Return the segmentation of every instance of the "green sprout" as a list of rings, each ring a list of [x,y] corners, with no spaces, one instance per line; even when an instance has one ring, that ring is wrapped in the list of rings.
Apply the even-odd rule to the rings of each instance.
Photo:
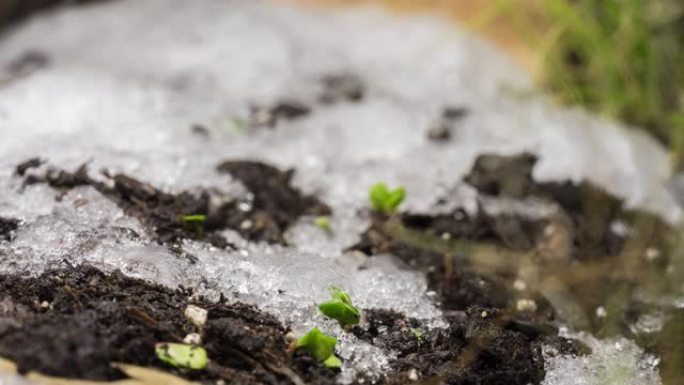
[[[184,369],[201,370],[206,368],[208,361],[206,350],[202,347],[178,343],[158,343],[155,347],[156,356],[160,360],[174,367]]]
[[[405,189],[402,187],[398,187],[392,190],[389,189],[386,184],[381,182],[372,186],[369,193],[369,198],[373,208],[379,212],[387,214],[393,213],[403,200],[405,196]]]
[[[186,215],[182,216],[182,221],[186,224],[203,224],[206,220],[207,219],[206,215],[200,214],[194,214],[190,215]]]
[[[305,335],[297,340],[296,344],[296,348],[304,349],[317,359],[318,361],[323,362],[326,367],[331,368],[339,368],[341,365],[341,361],[334,354],[334,350],[337,340],[333,337],[324,334],[316,326]]]
[[[412,335],[418,340],[419,346],[423,341],[423,332],[421,328],[410,328],[409,330]]]
[[[324,365],[329,368],[339,368],[343,365],[341,361],[338,357],[333,354],[324,361],[323,362]]]
[[[194,232],[200,234],[203,232],[204,224],[207,218],[206,215],[200,214],[193,214],[189,215],[183,215],[181,218],[183,225],[186,230]]]
[[[328,216],[320,216],[315,219],[314,224],[319,228],[325,232],[328,233],[332,233],[330,219]]]
[[[358,324],[360,320],[360,311],[353,305],[350,296],[338,287],[331,287],[331,300],[323,303],[319,305],[319,308],[324,315],[338,321],[343,327],[348,326],[352,326]]]

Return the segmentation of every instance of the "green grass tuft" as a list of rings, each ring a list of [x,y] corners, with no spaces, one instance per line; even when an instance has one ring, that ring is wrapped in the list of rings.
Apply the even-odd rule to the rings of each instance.
[[[523,0],[494,0],[495,8],[499,14],[508,17],[524,39],[542,51],[543,57],[540,80],[542,85],[565,104],[578,105],[648,131],[660,141],[670,147],[675,165],[684,167],[684,3],[679,0],[547,0],[532,2]],[[533,27],[541,23],[548,26],[544,34]]]
[[[545,83],[563,102],[583,105],[592,110],[604,113],[628,123],[645,128],[662,141],[672,146],[673,151],[680,152],[682,144],[684,107],[681,102],[684,95],[684,34],[684,15],[682,7],[669,0],[599,0],[572,2],[568,0],[548,0],[543,3],[545,12],[553,24],[557,38],[549,47],[545,59]]]

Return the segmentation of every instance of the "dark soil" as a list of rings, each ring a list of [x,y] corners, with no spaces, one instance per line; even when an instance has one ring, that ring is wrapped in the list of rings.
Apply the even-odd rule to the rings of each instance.
[[[350,74],[340,74],[336,75],[328,75],[323,78],[323,92],[319,98],[322,103],[327,104],[332,104],[340,102],[360,102],[364,97],[366,92],[366,88],[363,82],[358,76]]]
[[[5,69],[6,76],[6,80],[11,80],[27,76],[49,65],[50,61],[49,57],[44,52],[33,50],[29,50],[9,63]]]
[[[581,325],[600,335],[629,334],[626,313],[633,303],[630,290],[649,275],[663,276],[667,261],[648,262],[642,257],[647,249],[664,250],[668,226],[651,214],[624,209],[621,201],[589,183],[537,183],[532,178],[532,170],[537,158],[524,154],[512,157],[481,156],[465,179],[488,199],[534,199],[555,204],[558,212],[547,218],[532,219],[510,214],[489,215],[483,208],[472,216],[459,209],[448,214],[430,215],[417,213],[373,214],[371,226],[362,234],[361,241],[351,248],[370,255],[392,253],[414,268],[426,272],[430,289],[436,292],[450,322],[449,330],[437,332],[443,337],[423,336],[432,353],[425,357],[416,354],[417,342],[409,343],[407,334],[392,333],[393,328],[405,329],[416,328],[416,323],[391,313],[369,313],[386,331],[373,334],[374,326],[366,332],[355,331],[360,337],[391,345],[400,355],[397,368],[414,368],[430,379],[429,383],[490,384],[538,383],[543,376],[539,347],[541,342],[585,352],[585,347],[556,337],[555,325],[559,319],[568,323],[535,287],[514,289],[521,260],[528,259],[535,263],[542,276],[555,276],[566,291],[588,315],[590,325]],[[480,338],[478,322],[488,324],[490,337],[473,352],[468,365],[455,363],[461,360],[463,345],[472,346]],[[535,310],[517,309],[515,305],[518,298],[534,299]],[[597,306],[605,306],[609,315],[600,321],[593,315]],[[499,361],[500,353],[506,351],[518,358]],[[557,241],[558,233],[568,237],[567,244]],[[627,232],[615,230],[616,222],[627,228]],[[477,318],[484,311],[491,322]]]
[[[35,14],[43,12],[60,6],[76,4],[85,4],[106,1],[108,0],[10,0],[0,2],[0,32],[2,32],[2,28],[14,24],[27,18]]]
[[[455,129],[457,122],[466,117],[468,110],[464,107],[449,106],[443,109],[440,117],[433,122],[428,128],[427,133],[427,138],[435,142],[446,142],[452,139],[454,129]]]
[[[194,297],[189,290],[174,290],[127,277],[118,272],[107,275],[87,265],[46,272],[37,278],[0,275],[0,355],[16,361],[21,372],[35,371],[56,376],[97,380],[124,379],[124,374],[111,367],[110,363],[119,362],[164,369],[193,380],[208,381],[223,378],[235,384],[291,384],[293,373],[309,384],[334,384],[336,372],[325,368],[306,353],[297,352],[292,356],[286,336],[287,329],[271,316],[247,305],[208,302]],[[569,341],[554,337],[556,329],[519,317],[513,317],[499,310],[474,306],[463,312],[453,312],[447,318],[450,324],[447,329],[429,331],[422,329],[421,322],[387,310],[365,310],[368,326],[353,328],[352,333],[376,346],[397,351],[399,357],[391,363],[391,369],[379,383],[400,384],[408,380],[412,370],[421,378],[428,379],[435,376],[450,384],[516,384],[539,383],[544,374],[541,344],[550,344],[565,352],[578,352],[582,349]],[[154,345],[159,342],[179,342],[189,333],[201,333],[204,347],[213,363],[206,371],[183,372],[159,362],[155,356]],[[200,330],[184,317],[184,309],[191,303],[209,311],[207,323]]]
[[[73,172],[50,168],[43,173],[28,173],[27,171],[40,165],[40,160],[32,159],[17,166],[17,174],[24,175],[25,184],[46,183],[52,187],[63,192],[78,186],[91,186],[118,205],[128,214],[139,218],[160,243],[175,243],[182,239],[194,239],[203,240],[223,249],[231,245],[217,232],[224,229],[233,229],[249,240],[286,244],[285,234],[289,226],[296,222],[302,215],[330,215],[330,208],[313,196],[304,195],[290,184],[293,171],[283,172],[274,167],[262,163],[249,161],[227,161],[218,166],[219,171],[228,173],[245,185],[254,198],[248,202],[224,199],[213,190],[187,191],[176,194],[167,193],[124,174],[104,175],[109,179],[107,183],[97,181],[90,177],[85,164]],[[207,219],[199,223],[190,223],[183,219],[189,215],[204,215]],[[213,201],[224,202],[218,204]]]
[[[272,106],[258,106],[256,105],[251,107],[249,123],[251,127],[262,127],[273,128],[282,120],[290,120],[304,117],[310,114],[311,108],[301,102],[286,100],[278,103]]]
[[[107,276],[93,267],[84,266],[48,272],[36,278],[27,278],[0,275],[0,356],[8,357],[17,363],[21,372],[35,371],[56,376],[97,380],[110,380],[123,378],[124,374],[110,367],[112,361],[163,368],[190,379],[207,381],[222,378],[236,384],[290,384],[293,372],[306,382],[320,384],[334,383],[334,372],[325,368],[306,355],[289,356],[285,328],[273,317],[247,305],[241,304],[209,303],[201,299],[190,301],[191,292],[183,290],[173,290],[127,277],[117,272]],[[208,370],[195,372],[181,372],[158,361],[153,348],[157,342],[181,342],[188,333],[200,333],[212,364]],[[191,303],[208,310],[208,320],[201,331],[184,317],[184,309]]]
[[[532,170],[537,160],[535,156],[528,154],[512,156],[484,155],[478,158],[471,172],[464,180],[476,188],[480,193],[494,197],[523,198],[533,197],[553,202],[560,206],[564,215],[569,218],[573,236],[573,258],[579,260],[588,260],[610,256],[616,256],[620,254],[627,239],[626,235],[614,230],[616,224],[625,224],[629,230],[638,232],[630,238],[640,237],[641,242],[661,248],[664,243],[663,234],[667,233],[668,226],[653,214],[624,209],[622,201],[600,188],[588,182],[577,184],[570,182],[535,182],[532,178]]]
[[[364,312],[369,322],[368,328],[355,327],[352,331],[357,337],[378,346],[396,351],[399,357],[391,363],[392,371],[386,380],[386,384],[403,384],[410,381],[412,372],[427,383],[452,384],[503,384],[513,385],[538,384],[544,377],[544,362],[541,352],[542,343],[552,346],[567,354],[583,354],[583,348],[575,342],[555,337],[557,333],[555,328],[512,316],[496,309],[473,306],[463,312],[452,312],[447,317],[450,326],[442,330],[424,330],[418,320],[406,318],[397,312],[382,310],[369,310]]]
[[[25,161],[21,163],[15,167],[15,173],[19,176],[24,176],[27,171],[34,168],[40,167],[44,162],[41,158],[37,157],[36,158],[32,158]]]
[[[0,241],[12,241],[14,236],[14,232],[18,229],[20,221],[18,219],[5,217],[0,217]]]
[[[332,212],[329,207],[314,196],[305,195],[291,185],[291,180],[295,170],[283,172],[272,166],[260,162],[240,161],[226,161],[218,166],[218,170],[229,174],[234,178],[240,181],[253,194],[252,209],[247,212],[239,211],[229,216],[223,215],[228,221],[228,227],[241,229],[241,234],[251,240],[266,240],[273,242],[285,243],[284,232],[300,217],[306,215],[328,215]],[[243,225],[247,221],[252,225],[248,227]]]

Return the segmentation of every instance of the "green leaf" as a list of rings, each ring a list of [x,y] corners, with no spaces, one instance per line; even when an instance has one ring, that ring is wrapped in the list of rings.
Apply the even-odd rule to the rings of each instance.
[[[338,321],[342,326],[355,325],[359,323],[360,319],[360,311],[353,305],[350,296],[342,290],[336,287],[331,287],[331,301],[325,302],[319,305],[319,308],[324,315]]]
[[[331,286],[330,288],[331,294],[332,299],[335,300],[342,302],[348,305],[353,306],[350,296],[340,288],[339,288],[335,286]]]
[[[324,231],[328,233],[331,233],[331,226],[329,217],[325,216],[320,216],[315,219],[314,224],[319,228]]]
[[[388,214],[394,212],[395,210],[401,203],[405,197],[405,190],[402,186],[390,191],[387,185],[381,182],[372,186],[369,193],[369,199],[374,210]]]
[[[410,328],[409,330],[412,335],[418,340],[419,346],[423,341],[423,332],[421,328]]]
[[[316,327],[315,327],[305,335],[298,339],[295,346],[305,350],[315,357],[317,360],[322,362],[328,359],[334,352],[334,348],[336,344],[337,340],[333,337],[328,336],[323,333]]]
[[[200,214],[195,214],[191,215],[186,215],[182,216],[182,221],[187,224],[200,224],[205,222],[206,220],[206,215]]]
[[[389,212],[393,212],[405,198],[405,190],[403,187],[399,187],[389,192],[389,195],[387,199],[387,207],[389,210]]]
[[[205,369],[208,363],[207,352],[203,347],[176,343],[158,343],[155,347],[155,351],[158,359],[174,367],[197,370]]]
[[[330,355],[323,363],[326,367],[335,369],[337,368],[341,368],[342,364],[341,360],[336,356],[334,354]]]

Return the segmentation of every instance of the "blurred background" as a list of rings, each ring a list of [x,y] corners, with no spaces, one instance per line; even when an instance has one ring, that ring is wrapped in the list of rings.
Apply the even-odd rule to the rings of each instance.
[[[272,0],[316,7],[349,7],[372,4],[379,5],[401,13],[430,12],[443,15],[475,31],[509,52],[518,64],[535,75],[540,88],[547,91],[561,103],[580,106],[619,120],[638,129],[645,130],[670,149],[674,166],[681,170],[684,164],[684,68],[681,64],[684,57],[684,2],[676,0],[374,0]],[[0,0],[0,22],[4,29],[34,13],[56,6],[116,0]]]

